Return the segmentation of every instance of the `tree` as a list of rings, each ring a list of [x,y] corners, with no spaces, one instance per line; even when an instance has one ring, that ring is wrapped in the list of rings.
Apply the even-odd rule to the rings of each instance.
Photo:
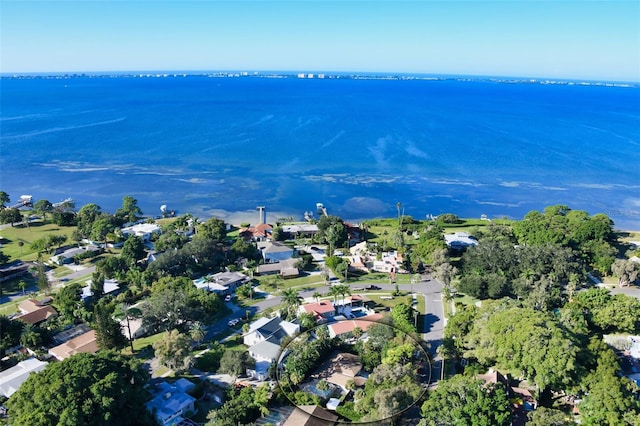
[[[118,350],[126,346],[126,339],[122,331],[122,327],[120,323],[112,318],[112,312],[102,303],[96,303],[94,306],[94,327],[96,334],[96,339],[98,346],[101,350],[105,350],[114,349]]]
[[[92,277],[90,284],[91,297],[93,301],[98,301],[104,294],[104,287],[105,279],[101,272],[93,272]]]
[[[391,312],[391,317],[393,321],[393,325],[399,329],[406,333],[415,333],[416,329],[414,323],[414,312],[412,308],[404,302],[400,302],[394,306]]]
[[[0,211],[0,223],[5,224],[9,223],[13,227],[15,223],[23,221],[23,217],[20,211],[16,208],[5,208]]]
[[[47,292],[49,291],[51,286],[46,272],[46,268],[42,262],[37,262],[36,268],[37,274],[37,285],[40,291]]]
[[[43,215],[44,220],[46,220],[46,216],[48,212],[49,213],[53,211],[53,207],[52,203],[45,199],[41,199],[37,201],[36,201],[33,206],[34,211],[38,212]]]
[[[66,286],[59,290],[54,299],[53,305],[60,315],[70,318],[74,318],[74,313],[81,302],[82,286],[80,283],[75,283]]]
[[[226,349],[220,361],[219,372],[233,376],[234,380],[238,376],[245,373],[247,368],[252,365],[251,359],[247,351],[243,351],[230,349]]]
[[[115,215],[120,218],[122,218],[128,222],[135,222],[142,213],[137,200],[131,196],[123,196],[122,207],[117,210]]]
[[[99,352],[95,354],[80,353],[59,362],[48,364],[46,368],[37,374],[31,374],[7,403],[11,424],[40,426],[55,425],[75,425],[79,426],[108,425],[154,425],[155,421],[149,411],[143,408],[148,398],[144,388],[149,379],[149,374],[138,361],[112,352]]]
[[[299,314],[297,318],[300,325],[303,330],[309,330],[315,327],[316,325],[316,321],[315,316],[311,313],[304,312],[300,314]]]
[[[157,332],[165,330],[172,330],[186,325],[185,321],[191,319],[191,308],[188,295],[183,291],[172,288],[168,288],[161,291],[155,291],[142,308],[143,318],[143,326],[150,332]]]
[[[509,425],[511,421],[511,409],[505,387],[500,383],[486,385],[480,380],[462,375],[456,375],[450,379],[439,382],[437,389],[428,393],[427,401],[422,406],[422,419],[419,426],[456,425],[462,426],[471,425],[485,426],[502,425]]]
[[[24,346],[32,349],[36,349],[40,344],[42,339],[40,335],[36,326],[26,323],[28,324],[24,324],[20,338],[20,343]]]
[[[191,339],[187,334],[182,334],[177,330],[172,330],[164,335],[163,339],[156,341],[153,345],[156,357],[158,357],[160,363],[170,369],[176,372],[180,372],[188,368],[191,364],[190,349],[191,351]]]
[[[200,239],[207,239],[212,240],[216,242],[223,242],[226,237],[226,225],[224,221],[220,219],[216,218],[212,218],[199,225],[196,237]]]
[[[84,238],[89,238],[91,234],[94,221],[99,217],[101,213],[101,209],[98,205],[91,203],[84,205],[77,213],[78,229]]]
[[[198,345],[200,345],[200,344],[206,335],[206,329],[202,323],[198,321],[196,321],[191,324],[190,329],[190,336],[194,342]]]
[[[0,191],[0,209],[4,209],[6,206],[6,204],[10,203],[10,196],[4,191]]]
[[[101,217],[93,222],[91,226],[90,238],[95,241],[102,241],[106,247],[107,240],[107,236],[114,231],[115,227],[109,218],[105,217]]]
[[[632,284],[637,280],[640,273],[640,268],[637,263],[629,260],[618,259],[614,261],[611,267],[612,273],[618,277],[618,285],[621,287],[628,286]]]
[[[538,407],[537,409],[528,413],[527,416],[528,420],[526,424],[529,426],[570,426],[576,424],[571,420],[567,420],[566,414],[562,411],[557,409],[542,407]]]
[[[512,307],[505,303],[483,307],[466,339],[465,343],[469,349],[465,356],[476,358],[481,365],[488,366],[496,365],[501,369],[518,372],[536,384],[543,391],[548,388],[563,389],[576,385],[576,379],[583,372],[578,362],[580,351],[580,343],[576,337],[563,328],[553,316],[528,308]]]
[[[287,308],[287,317],[295,317],[297,310],[301,303],[299,298],[298,293],[295,289],[291,288],[283,290],[283,296],[285,304]]]
[[[0,334],[0,356],[4,356],[5,351],[10,348],[17,346],[20,342],[24,324],[20,321],[13,321],[4,315],[0,315],[0,330],[3,330]]]
[[[330,215],[328,216],[322,216],[318,222],[319,236],[325,240],[329,245],[328,255],[332,255],[336,247],[342,247],[347,240],[347,231],[342,219],[336,216]]]
[[[146,254],[145,248],[141,238],[134,235],[130,235],[124,242],[122,250],[121,255],[126,261],[130,265],[135,265],[137,261],[138,261],[144,258]]]

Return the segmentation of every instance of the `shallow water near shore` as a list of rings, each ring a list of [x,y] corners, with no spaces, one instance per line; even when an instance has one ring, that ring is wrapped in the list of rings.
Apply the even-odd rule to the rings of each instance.
[[[251,222],[257,221],[256,206],[265,205],[270,219],[289,216],[300,220],[306,210],[315,212],[318,201],[331,213],[350,220],[396,215],[398,201],[406,214],[418,219],[449,212],[465,217],[521,218],[529,211],[560,203],[592,213],[606,212],[619,228],[640,229],[640,88],[585,85],[553,85],[458,80],[401,80],[222,78],[189,76],[161,78],[118,78],[3,79],[0,124],[0,189],[10,194],[13,201],[26,194],[56,202],[72,196],[78,207],[93,201],[107,211],[115,211],[125,194],[136,197],[145,214],[158,215],[163,204],[180,213],[191,212],[203,218],[213,215],[235,221],[239,211]]]

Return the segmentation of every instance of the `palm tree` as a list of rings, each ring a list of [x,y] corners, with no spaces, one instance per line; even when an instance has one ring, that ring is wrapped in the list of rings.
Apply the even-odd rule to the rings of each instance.
[[[312,296],[316,301],[316,302],[320,302],[319,301],[322,296],[322,294],[317,291],[315,292],[314,292]]]
[[[202,323],[198,321],[196,321],[190,325],[190,336],[196,343],[199,346],[202,341],[206,335],[206,330]]]
[[[331,288],[330,286],[329,293],[332,297],[333,295],[334,303],[334,307],[337,301],[337,296],[340,295],[340,290],[339,286],[332,286]]]
[[[345,295],[351,295],[351,291],[349,286],[345,285],[339,285],[335,287],[338,289],[338,295],[339,293],[342,297],[342,304],[344,308],[344,303]]]
[[[35,348],[39,343],[40,339],[40,335],[36,331],[35,326],[28,323],[24,325],[22,332],[20,336],[20,341],[22,345],[26,347],[30,347]]]
[[[289,316],[295,316],[295,313],[300,305],[300,299],[296,290],[292,288],[283,290],[283,298],[285,303],[287,307],[287,312]]]

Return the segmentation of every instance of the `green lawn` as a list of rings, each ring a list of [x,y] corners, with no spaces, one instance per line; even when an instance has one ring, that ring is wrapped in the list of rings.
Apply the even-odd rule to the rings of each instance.
[[[481,300],[461,293],[459,293],[454,296],[454,299],[453,299],[455,303],[460,303],[466,305],[476,305]]]
[[[2,251],[13,260],[20,259],[27,261],[32,261],[37,259],[38,253],[32,250],[30,246],[32,242],[47,235],[67,235],[67,243],[73,243],[71,236],[76,227],[63,227],[50,223],[39,221],[31,223],[29,227],[18,225],[12,227],[10,226],[0,230],[0,237],[4,238]],[[22,242],[22,247],[18,244]]]

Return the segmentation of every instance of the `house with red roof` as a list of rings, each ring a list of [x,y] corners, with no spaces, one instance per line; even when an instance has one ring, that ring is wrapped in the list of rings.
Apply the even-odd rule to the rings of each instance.
[[[383,314],[374,314],[356,319],[341,320],[327,326],[330,337],[342,336],[345,337],[353,333],[356,328],[360,328],[364,333],[373,325],[383,318]]]
[[[246,241],[255,241],[253,242],[271,240],[272,236],[273,228],[271,224],[261,223],[253,227],[247,227],[239,229],[239,236],[243,237]]]
[[[308,313],[313,314],[315,318],[317,323],[322,323],[333,320],[335,313],[335,308],[330,301],[322,300],[318,302],[301,305],[299,307],[299,313]]]

